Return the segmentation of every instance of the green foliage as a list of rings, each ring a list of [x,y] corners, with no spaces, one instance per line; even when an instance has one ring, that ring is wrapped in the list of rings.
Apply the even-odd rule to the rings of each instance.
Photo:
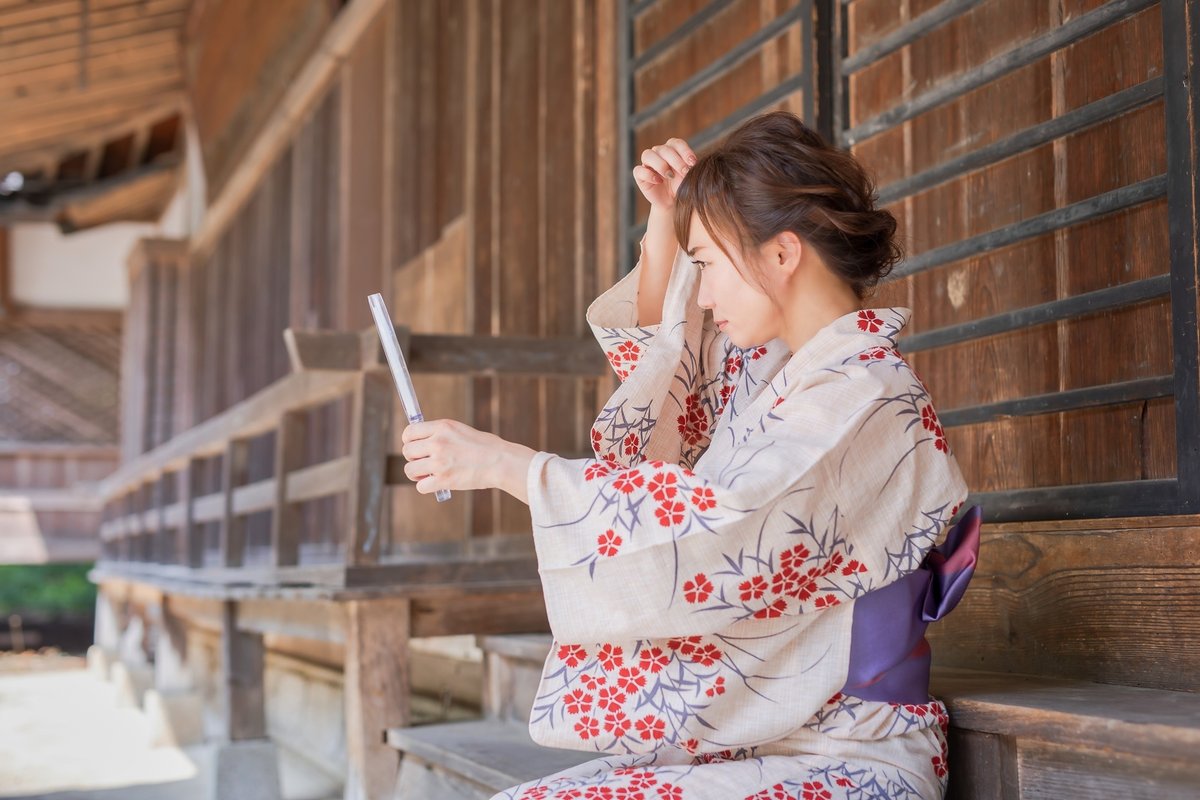
[[[44,565],[0,565],[0,623],[12,613],[47,616],[89,614],[94,610],[96,587],[85,577],[92,564],[48,564]]]

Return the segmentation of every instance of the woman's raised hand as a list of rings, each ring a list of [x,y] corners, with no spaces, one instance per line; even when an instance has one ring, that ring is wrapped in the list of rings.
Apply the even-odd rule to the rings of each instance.
[[[677,138],[671,138],[664,144],[655,146],[642,152],[641,163],[633,168],[633,177],[642,193],[653,207],[668,209],[673,207],[677,189],[684,176],[697,159],[696,155],[684,140]]]

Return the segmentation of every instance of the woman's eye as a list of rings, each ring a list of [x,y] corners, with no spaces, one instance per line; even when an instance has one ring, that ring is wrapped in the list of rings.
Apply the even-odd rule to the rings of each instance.
[[[707,262],[696,260],[692,260],[691,264],[692,263],[697,266],[701,270],[703,270]]]

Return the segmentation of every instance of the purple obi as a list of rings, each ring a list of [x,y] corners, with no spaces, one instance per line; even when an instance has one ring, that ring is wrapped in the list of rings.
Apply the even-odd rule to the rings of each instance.
[[[924,636],[928,623],[942,618],[955,607],[963,595],[972,576],[978,556],[981,516],[980,506],[974,506],[951,528],[942,544],[930,550],[917,570],[880,589],[868,592],[855,600],[848,677],[841,693],[866,700],[921,705],[929,700],[931,649]]]

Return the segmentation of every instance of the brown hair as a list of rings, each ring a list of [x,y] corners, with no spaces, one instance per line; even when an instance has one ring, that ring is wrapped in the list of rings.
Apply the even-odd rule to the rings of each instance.
[[[848,283],[861,300],[888,274],[904,253],[895,238],[896,218],[888,211],[875,208],[876,197],[873,179],[851,153],[830,146],[792,112],[776,111],[750,118],[699,159],[680,182],[675,199],[674,218],[676,237],[686,250],[693,211],[710,233],[737,243],[743,256],[753,253],[774,236],[788,230],[815,248],[829,269]],[[753,264],[754,278],[761,291],[764,286],[762,265]],[[737,266],[737,261],[717,238],[717,244]]]

